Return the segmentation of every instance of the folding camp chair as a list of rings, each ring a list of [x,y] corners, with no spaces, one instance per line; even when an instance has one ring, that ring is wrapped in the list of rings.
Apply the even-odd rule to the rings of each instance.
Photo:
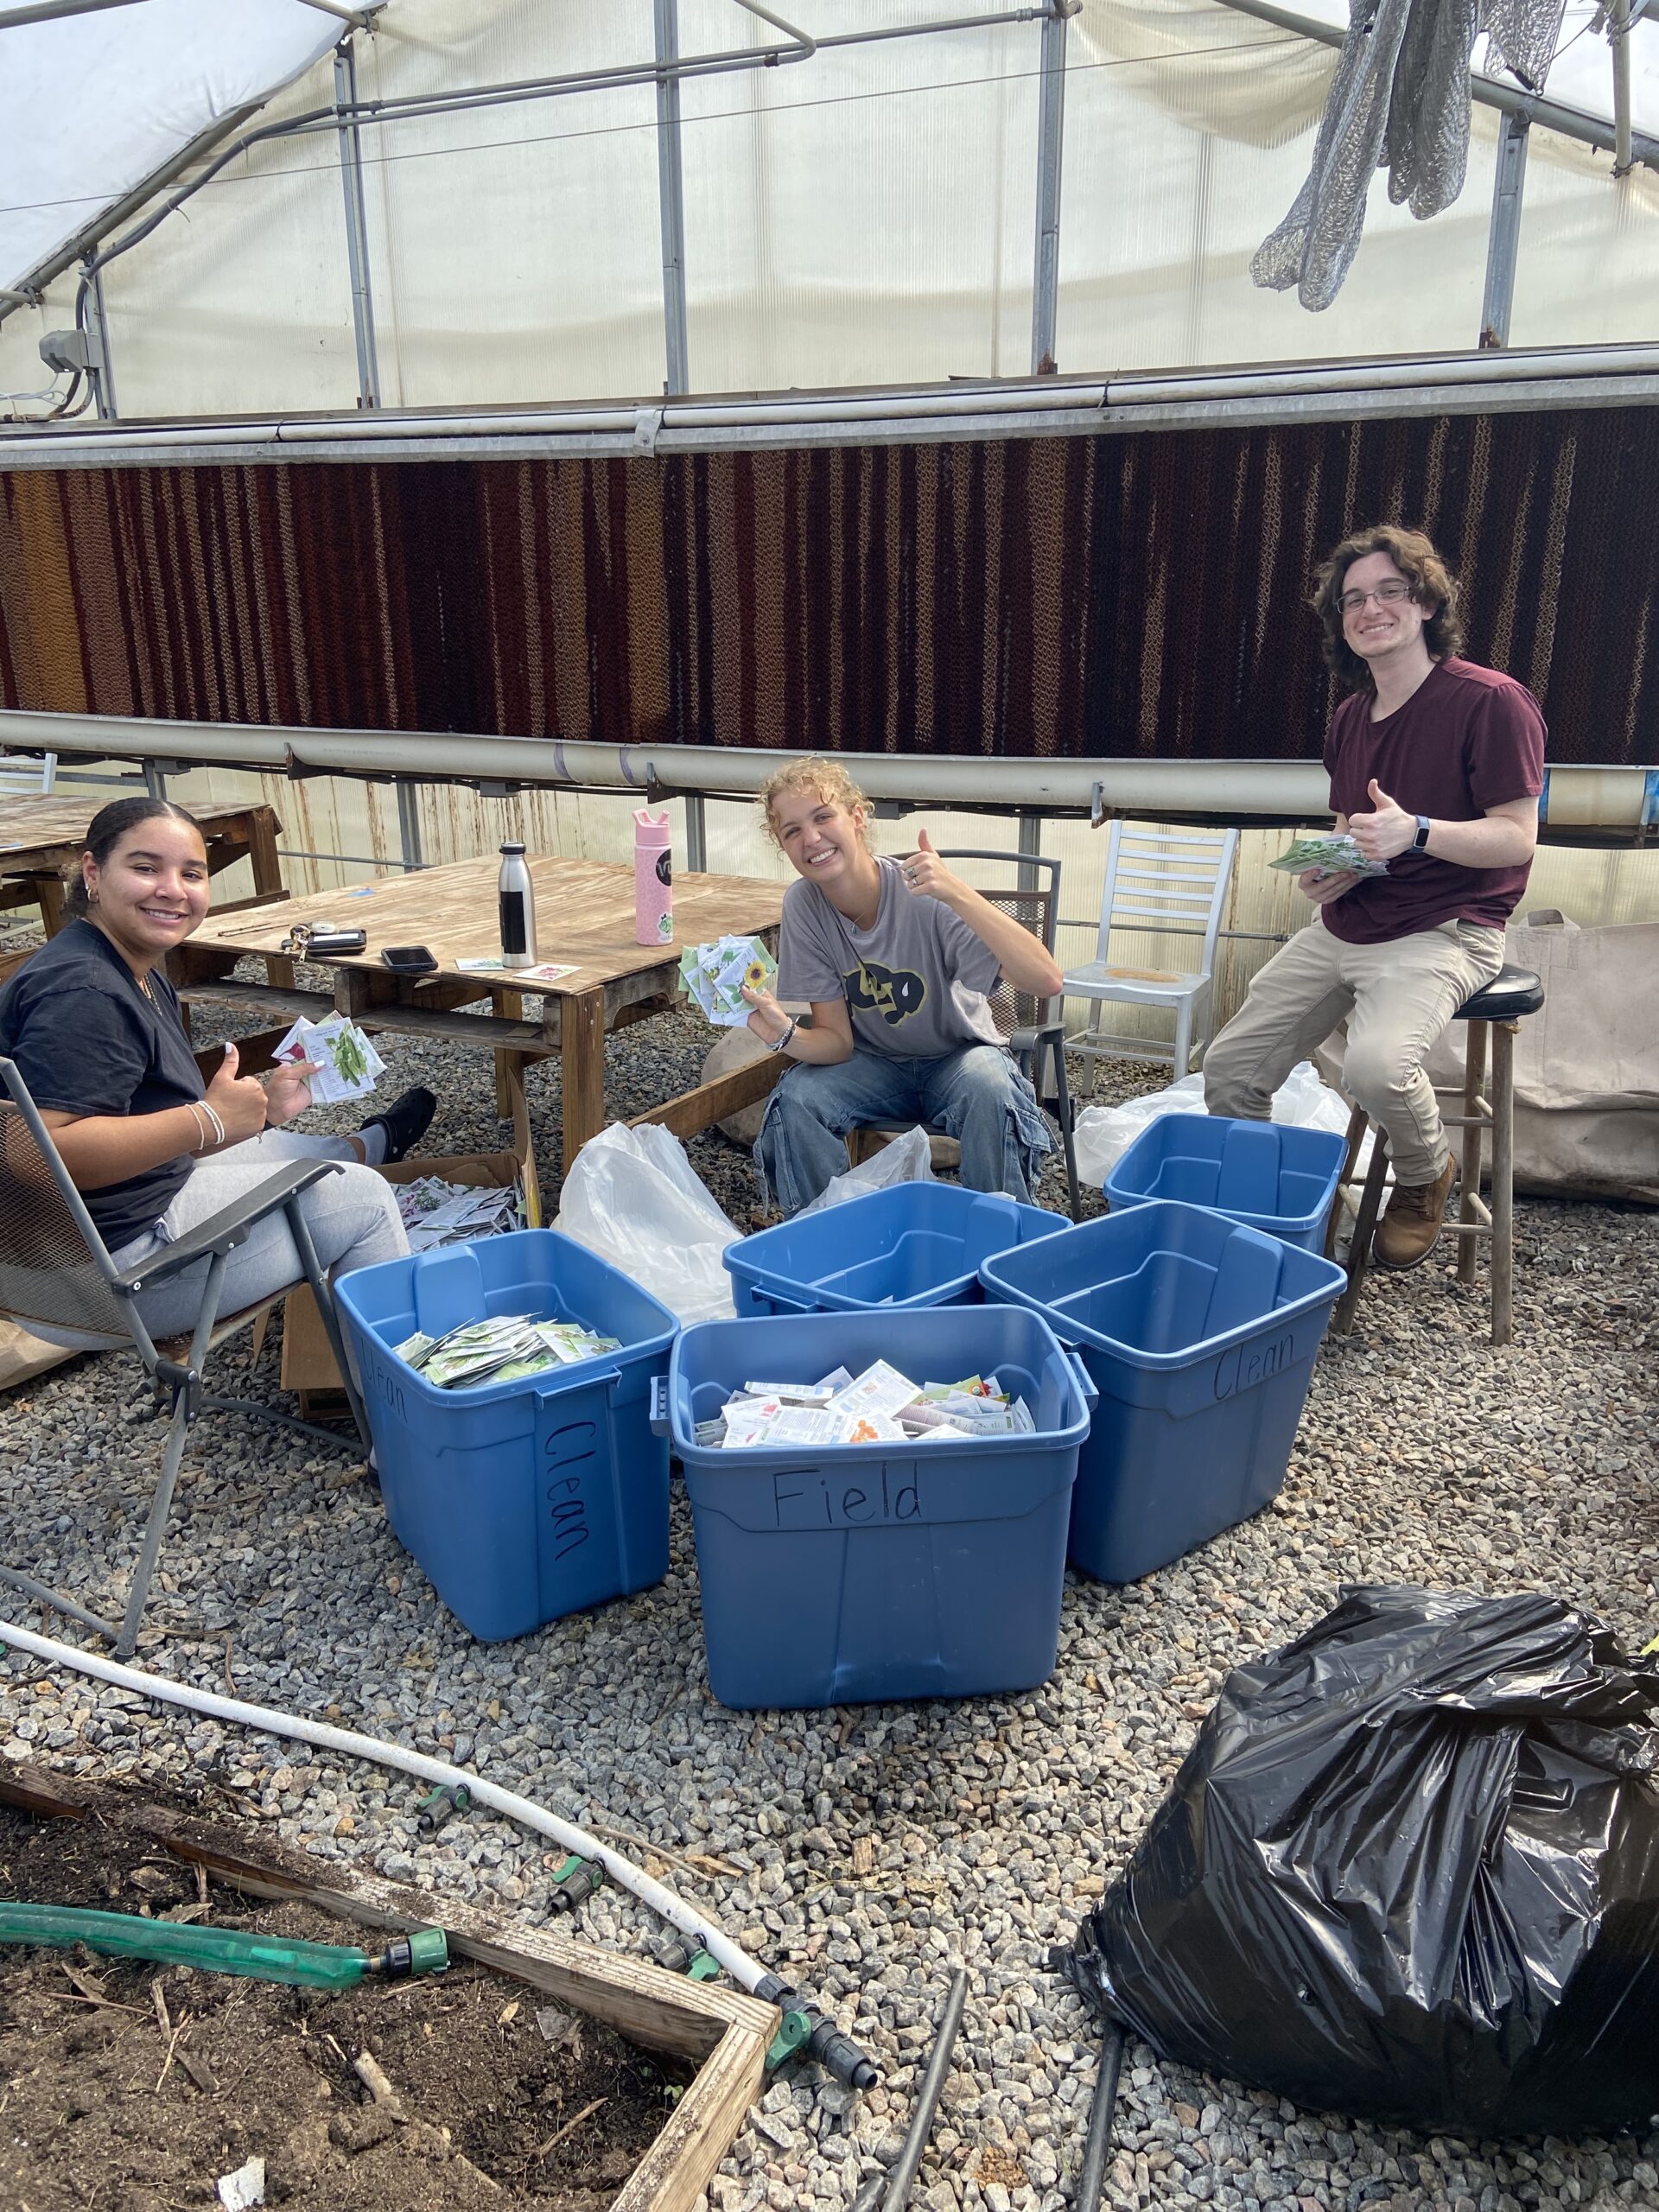
[[[0,1057],[0,1082],[10,1099],[0,1100],[0,1311],[35,1333],[80,1351],[135,1346],[158,1395],[171,1393],[171,1419],[162,1463],[119,1629],[14,1568],[0,1567],[0,1581],[93,1629],[113,1642],[118,1658],[130,1656],[159,1554],[187,1436],[202,1408],[242,1413],[346,1450],[369,1444],[363,1409],[345,1358],[334,1303],[298,1202],[304,1191],[343,1164],[326,1160],[291,1161],[275,1166],[267,1183],[129,1269],[117,1269],[14,1063]],[[219,1309],[226,1257],[259,1221],[283,1212],[346,1385],[358,1438],[349,1439],[251,1402],[213,1396],[202,1388],[202,1370],[210,1350],[257,1319],[286,1295],[289,1284],[238,1313],[221,1318]],[[137,1294],[207,1259],[197,1319],[190,1335],[155,1342],[137,1311]]]
[[[1065,1060],[1065,1033],[1057,1003],[1014,990],[1001,981],[989,998],[992,1014],[1006,1045],[1032,1080],[1040,1102],[1045,1095],[1046,1079],[1052,1078],[1055,1117],[1060,1132],[1071,1217],[1075,1223],[1080,1217],[1081,1205],[1075,1160],[1072,1108]],[[1058,925],[1060,862],[1054,859],[997,850],[957,849],[939,851],[938,857],[950,865],[963,860],[996,862],[1046,880],[1035,887],[981,888],[981,895],[1031,931],[1052,955]],[[847,1148],[855,1166],[874,1147],[866,1142],[867,1135],[890,1136],[901,1134],[910,1124],[894,1120],[868,1124],[849,1133]],[[925,1125],[930,1136],[944,1133],[931,1125]]]

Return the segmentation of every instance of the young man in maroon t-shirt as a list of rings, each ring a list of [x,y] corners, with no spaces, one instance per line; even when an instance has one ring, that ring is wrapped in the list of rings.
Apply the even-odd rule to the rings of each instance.
[[[1243,1009],[1211,1045],[1204,1064],[1207,1108],[1215,1115],[1267,1120],[1277,1086],[1346,1016],[1345,1087],[1387,1133],[1396,1179],[1394,1198],[1375,1235],[1374,1259],[1386,1268],[1408,1269],[1427,1258],[1438,1236],[1454,1170],[1435,1097],[1421,1064],[1461,1004],[1499,970],[1505,922],[1525,889],[1535,842],[1546,732],[1537,701],[1512,678],[1462,659],[1452,578],[1426,535],[1385,524],[1346,537],[1320,569],[1314,604],[1324,625],[1326,661],[1354,691],[1337,709],[1324,750],[1338,831],[1349,830],[1367,858],[1388,862],[1387,875],[1306,871],[1297,882],[1320,911],[1255,976]]]

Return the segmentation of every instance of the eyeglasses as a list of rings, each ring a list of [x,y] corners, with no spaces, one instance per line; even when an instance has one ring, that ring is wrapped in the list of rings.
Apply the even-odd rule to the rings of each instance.
[[[1337,603],[1344,616],[1357,613],[1370,600],[1375,599],[1379,606],[1394,606],[1411,597],[1411,586],[1407,582],[1396,580],[1383,582],[1371,591],[1352,591],[1343,594]]]

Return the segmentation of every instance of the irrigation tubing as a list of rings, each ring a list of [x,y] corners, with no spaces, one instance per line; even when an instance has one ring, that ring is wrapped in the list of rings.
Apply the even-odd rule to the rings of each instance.
[[[1083,2162],[1072,2212],[1096,2212],[1102,2199],[1125,2041],[1123,2028],[1116,2023],[1109,2024],[1103,2035],[1097,2075],[1091,2103]]]
[[[873,2212],[879,2202],[882,2212],[902,2212],[929,2137],[963,2015],[967,1986],[966,1969],[957,1969],[939,2018],[933,2048],[918,2094],[911,2124],[898,2158],[885,2173],[873,2177],[854,2202],[853,2212]]]
[[[547,1837],[569,1853],[601,1864],[616,1882],[686,1935],[694,1937],[745,1990],[752,1992],[768,1974],[712,1922],[612,1847],[543,1807],[471,1771],[364,1734],[203,1690],[109,1660],[0,1620],[0,1643],[152,1700],[402,1771],[438,1787],[466,1789],[476,1802]]]

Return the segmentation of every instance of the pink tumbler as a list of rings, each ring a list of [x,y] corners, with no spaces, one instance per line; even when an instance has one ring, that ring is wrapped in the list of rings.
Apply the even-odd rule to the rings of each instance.
[[[668,944],[673,940],[670,817],[666,810],[654,819],[647,809],[635,810],[635,857],[636,942],[644,944]]]

